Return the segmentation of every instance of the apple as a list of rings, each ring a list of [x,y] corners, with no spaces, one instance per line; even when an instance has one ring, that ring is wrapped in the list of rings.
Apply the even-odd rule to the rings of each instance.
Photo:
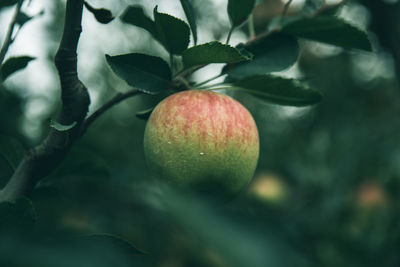
[[[204,90],[189,90],[173,94],[162,101],[155,107],[146,125],[144,136],[144,151],[148,165],[157,175],[163,181],[178,188],[213,197],[233,197],[247,186],[252,178],[258,161],[259,151],[259,139],[257,127],[253,118],[247,109],[237,101],[226,95]]]

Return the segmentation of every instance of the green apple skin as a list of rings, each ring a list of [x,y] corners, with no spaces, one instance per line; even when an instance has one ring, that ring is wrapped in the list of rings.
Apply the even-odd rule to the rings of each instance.
[[[259,139],[257,127],[253,118],[246,108],[229,96],[204,90],[188,90],[171,95],[158,104],[152,113],[146,125],[144,137],[144,150],[146,159],[149,166],[163,181],[173,186],[211,196],[233,197],[247,186],[252,178],[258,161],[259,153]]]

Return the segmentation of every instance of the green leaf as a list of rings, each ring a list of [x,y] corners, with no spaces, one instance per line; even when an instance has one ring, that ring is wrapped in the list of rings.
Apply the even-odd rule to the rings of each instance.
[[[152,201],[159,199],[160,205],[165,206],[166,213],[170,215],[173,219],[173,225],[175,225],[187,233],[187,238],[193,238],[203,246],[209,249],[221,264],[217,266],[240,266],[253,267],[268,266],[272,267],[295,266],[305,266],[293,263],[298,261],[298,256],[284,243],[283,238],[278,238],[268,231],[264,224],[261,226],[253,221],[248,223],[244,217],[231,216],[223,209],[219,205],[212,202],[202,201],[191,196],[185,196],[175,192],[169,191],[164,187],[162,196],[153,197]],[[198,266],[212,266],[209,264],[202,264]]]
[[[163,45],[169,53],[179,55],[188,47],[190,39],[190,29],[188,25],[183,21],[170,15],[163,13],[159,13],[156,6],[154,9],[154,15],[155,23],[157,31],[157,38]]]
[[[84,1],[84,4],[88,11],[92,13],[97,21],[100,23],[105,24],[107,24],[113,20],[114,18],[110,10],[102,8],[95,8],[91,6],[88,2]]]
[[[250,94],[259,98],[276,104],[292,106],[304,106],[316,104],[321,101],[322,95],[317,91],[312,89],[306,85],[299,82],[298,80],[279,77],[268,75],[256,75],[247,77],[232,83],[233,88],[246,93]]]
[[[132,53],[134,54],[129,54],[114,56],[106,55],[107,62],[115,73],[121,78],[126,81],[129,85],[137,88],[143,92],[151,94],[155,94],[160,92],[169,88],[172,77],[170,68],[166,62],[160,58],[143,54]]]
[[[145,14],[143,8],[140,6],[137,5],[133,6],[128,6],[125,10],[121,16],[121,20],[126,23],[128,23],[138,27],[140,27],[146,30],[156,39],[157,39],[157,32],[156,27],[154,21]]]
[[[367,33],[360,29],[337,17],[331,16],[318,16],[320,17],[304,18],[287,23],[282,29],[282,31],[302,38],[338,46],[348,49],[357,49],[369,51],[372,51],[372,47],[367,35]]]
[[[227,6],[228,13],[232,26],[235,27],[243,23],[248,17],[251,13],[253,9],[255,4],[255,0],[229,0],[228,3],[228,8]]]
[[[308,14],[309,15],[313,14],[320,9],[325,5],[325,0],[306,0],[303,6],[302,11],[304,14]]]
[[[187,18],[193,35],[194,43],[196,46],[197,42],[197,26],[195,13],[193,9],[193,7],[190,1],[191,0],[180,0],[182,7],[185,13]]]
[[[152,112],[154,109],[154,107],[150,108],[145,110],[139,111],[136,113],[136,117],[143,120],[147,120],[150,116]]]
[[[215,63],[235,63],[243,61],[248,61],[252,59],[252,56],[247,55],[243,53],[236,48],[235,48],[216,41],[208,43],[191,47],[184,51],[182,55],[183,62],[186,69],[193,66],[200,65]]]
[[[36,214],[30,200],[25,198],[20,198],[15,203],[7,202],[0,203],[0,232],[9,232],[12,230],[27,232],[32,230],[35,224],[36,220]]]
[[[17,24],[19,24],[21,28],[26,22],[27,22],[33,18],[34,17],[29,16],[26,14],[22,12],[21,11],[18,15],[17,20],[16,19]]]
[[[143,8],[140,6],[129,6],[124,12],[121,17],[122,21],[142,28],[146,30],[165,47],[168,52],[172,54],[181,54],[188,46],[190,38],[190,28],[184,21],[167,14],[157,12],[157,5],[154,10],[154,21],[145,14]]]
[[[16,4],[19,1],[17,0],[1,0],[0,3],[0,9],[6,7]]]
[[[155,266],[148,263],[146,256],[136,249],[126,241],[116,236],[108,235],[77,236],[73,233],[66,234],[61,231],[52,231],[50,236],[46,233],[51,231],[47,229],[44,233],[40,232],[36,235],[31,237],[22,235],[11,235],[7,232],[2,235],[2,242],[0,242],[0,266],[39,266],[48,267],[52,266],[63,267],[107,267],[111,266],[126,267],[133,267]],[[21,251],[24,251],[24,256],[20,257]]]
[[[75,120],[72,124],[68,125],[63,125],[56,121],[52,120],[50,120],[50,127],[51,127],[57,130],[58,131],[62,132],[63,131],[67,131],[71,129],[76,126],[77,122]]]
[[[254,55],[254,56],[252,61],[235,64],[229,64],[223,69],[223,73],[228,73],[230,77],[239,78],[251,75],[260,74],[268,74],[266,73],[281,71],[286,69],[295,63],[298,57],[299,49],[297,39],[289,35],[277,33],[265,37],[259,40],[255,41],[244,47],[243,45],[238,47],[238,49],[247,48],[245,49]]]
[[[7,161],[11,168],[15,170],[18,165],[22,159],[25,153],[25,149],[23,145],[18,141],[14,138],[2,135],[0,135],[0,155]]]
[[[1,78],[4,82],[9,76],[16,72],[25,68],[28,64],[31,61],[36,58],[34,58],[29,56],[22,56],[18,57],[12,57],[7,60],[3,65],[0,70]]]

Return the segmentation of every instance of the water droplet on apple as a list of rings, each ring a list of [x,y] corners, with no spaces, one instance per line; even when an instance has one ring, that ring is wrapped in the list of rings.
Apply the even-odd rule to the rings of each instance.
[[[205,154],[204,152],[201,152],[199,153],[201,156]]]

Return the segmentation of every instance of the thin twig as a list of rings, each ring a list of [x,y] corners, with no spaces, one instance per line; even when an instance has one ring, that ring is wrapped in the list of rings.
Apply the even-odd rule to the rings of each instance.
[[[287,14],[289,7],[293,0],[288,0],[284,7],[284,8],[281,15],[281,22],[282,22],[284,18]]]
[[[12,37],[17,20],[21,10],[22,5],[24,1],[25,0],[19,0],[16,7],[14,14],[7,32],[5,40],[2,47],[0,51],[0,65],[2,64],[4,60],[9,47],[13,40]]]
[[[254,18],[253,14],[251,14],[248,19],[248,26],[249,34],[250,38],[249,38],[250,40],[254,39],[256,35],[255,33]]]
[[[226,44],[229,44],[231,37],[232,34],[234,29],[234,26],[232,26],[229,31],[226,42]]]
[[[87,118],[82,127],[83,132],[84,131],[100,116],[109,109],[115,105],[128,98],[133,97],[140,94],[144,93],[136,89],[134,89],[124,93],[119,93],[117,94]]]
[[[199,83],[195,84],[193,87],[198,88],[218,78],[226,74],[224,73],[219,73],[219,74],[208,79]]]

